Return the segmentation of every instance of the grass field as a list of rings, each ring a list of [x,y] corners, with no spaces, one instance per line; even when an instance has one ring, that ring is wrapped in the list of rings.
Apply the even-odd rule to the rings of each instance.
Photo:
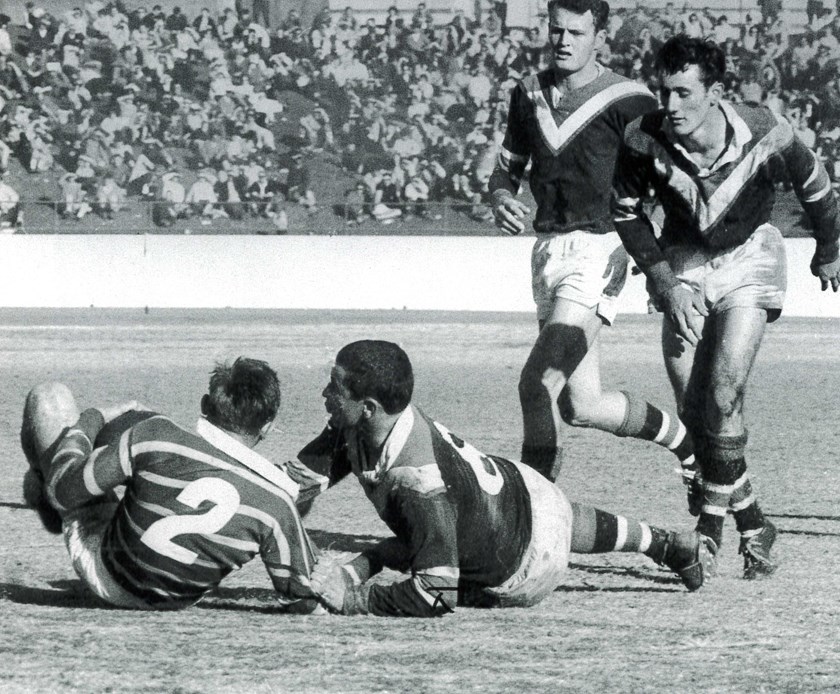
[[[754,484],[781,531],[778,547],[783,566],[771,580],[742,581],[734,527],[728,520],[719,577],[698,593],[687,594],[677,580],[641,556],[575,556],[563,586],[536,608],[488,611],[465,609],[435,621],[281,615],[273,605],[268,578],[256,561],[197,606],[179,613],[140,613],[102,608],[84,594],[59,539],[42,531],[33,513],[21,506],[20,483],[25,464],[17,441],[25,391],[37,380],[58,379],[70,384],[83,406],[135,397],[191,426],[213,360],[243,354],[268,359],[278,370],[285,388],[281,427],[261,450],[276,461],[292,456],[324,423],[321,392],[332,355],[349,340],[372,336],[399,341],[414,359],[417,404],[485,451],[516,456],[521,431],[515,384],[535,332],[531,315],[204,311],[4,311],[0,311],[0,374],[5,385],[0,397],[0,578],[0,692],[14,692],[810,692],[840,690],[838,651],[840,548],[838,393],[840,389],[840,320],[783,319],[769,329],[748,394],[749,456]],[[567,461],[560,483],[571,498],[669,526],[691,527],[672,459],[658,447],[578,430],[568,433]],[[604,382],[670,405],[671,397],[659,356],[657,317],[623,317],[606,336]],[[322,497],[305,521],[316,543],[334,553],[353,552],[387,533],[352,478]]]

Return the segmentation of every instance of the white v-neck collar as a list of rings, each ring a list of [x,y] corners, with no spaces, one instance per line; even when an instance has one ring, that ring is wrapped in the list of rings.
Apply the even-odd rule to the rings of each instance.
[[[249,469],[280,488],[296,500],[299,492],[299,487],[287,474],[265,458],[232,437],[221,429],[212,424],[204,418],[200,418],[196,425],[196,431],[202,438],[216,448],[235,459]]]

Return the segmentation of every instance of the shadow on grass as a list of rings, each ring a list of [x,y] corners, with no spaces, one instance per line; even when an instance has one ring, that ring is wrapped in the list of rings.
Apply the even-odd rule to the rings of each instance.
[[[639,586],[568,586],[562,585],[555,589],[555,592],[654,592],[674,592],[666,586],[681,587],[681,581],[676,575],[659,575],[635,568],[606,565],[589,565],[570,563],[569,569],[602,576],[615,576],[626,578],[636,579],[659,585]]]
[[[819,536],[840,537],[840,532],[825,532],[821,531],[799,530],[788,530],[790,529],[783,530],[779,529],[778,534],[792,535]]]
[[[58,580],[49,582],[50,588],[37,587],[11,583],[0,583],[0,600],[7,600],[14,603],[50,607],[97,609],[116,609],[101,602],[94,596],[87,592],[79,580]]]
[[[357,553],[372,548],[386,538],[382,536],[370,535],[358,535],[313,529],[307,529],[308,535],[320,549],[344,552],[352,552]]]
[[[804,520],[817,520],[836,521],[840,521],[840,515],[828,515],[806,514],[782,513],[773,513],[775,514],[766,513],[765,516],[772,518],[799,519]],[[784,530],[780,530],[780,532],[785,532]]]
[[[0,502],[0,508],[21,509],[31,510],[31,507],[30,507],[24,503],[20,502]]]
[[[193,607],[205,610],[219,610],[249,612],[264,614],[294,614],[293,610],[277,602],[277,594],[272,588],[226,587],[218,587]]]

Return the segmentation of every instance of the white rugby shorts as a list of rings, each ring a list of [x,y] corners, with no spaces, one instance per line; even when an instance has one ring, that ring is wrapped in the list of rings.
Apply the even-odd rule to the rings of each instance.
[[[532,290],[537,309],[537,320],[544,321],[550,317],[555,301],[559,299],[571,301],[589,308],[595,307],[598,315],[609,325],[613,322],[617,313],[617,300],[627,278],[628,257],[617,232],[598,234],[581,230],[566,233],[539,235],[532,250]],[[616,267],[610,271],[610,264],[617,262]]]
[[[117,607],[135,609],[153,609],[150,605],[127,591],[115,581],[102,562],[101,549],[103,538],[117,508],[117,504],[108,502],[81,507],[67,514],[64,519],[63,534],[73,567],[82,582],[98,597],[109,604]]]
[[[525,607],[537,604],[557,588],[566,572],[570,553],[573,517],[571,506],[562,491],[530,467],[520,463],[514,463],[522,476],[531,499],[531,514],[532,526],[531,539],[517,571],[500,586],[483,589],[495,598],[498,607]]]
[[[770,311],[769,321],[777,318],[783,306],[786,289],[786,252],[783,237],[777,228],[770,224],[763,224],[742,244],[731,249],[719,250],[702,249],[695,246],[672,246],[665,249],[666,257],[677,279],[686,287],[702,296],[707,307],[714,312],[722,312],[735,307],[760,308]],[[659,308],[658,303],[654,298],[654,305]]]

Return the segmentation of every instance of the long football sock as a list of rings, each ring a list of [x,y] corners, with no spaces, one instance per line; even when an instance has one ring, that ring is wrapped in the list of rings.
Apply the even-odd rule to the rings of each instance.
[[[663,553],[668,532],[643,522],[632,520],[582,504],[572,503],[573,517],[571,552],[585,554],[613,552],[640,552],[652,557],[660,557]]]
[[[673,452],[681,463],[684,476],[689,475],[692,479],[695,469],[695,453],[692,438],[684,424],[679,419],[626,391],[621,391],[628,403],[624,420],[616,432],[616,436],[637,438],[655,443]]]
[[[747,433],[737,436],[721,436],[707,433],[704,437],[701,455],[701,463],[704,479],[703,483],[704,499],[697,526],[697,531],[713,540],[719,548],[722,542],[723,526],[725,518],[736,483],[745,471],[744,452],[747,440]]]
[[[743,466],[743,473],[735,483],[733,491],[729,501],[729,507],[733,514],[737,529],[744,538],[757,534],[765,525],[765,519],[754,493],[746,471],[746,462],[742,460]]]

